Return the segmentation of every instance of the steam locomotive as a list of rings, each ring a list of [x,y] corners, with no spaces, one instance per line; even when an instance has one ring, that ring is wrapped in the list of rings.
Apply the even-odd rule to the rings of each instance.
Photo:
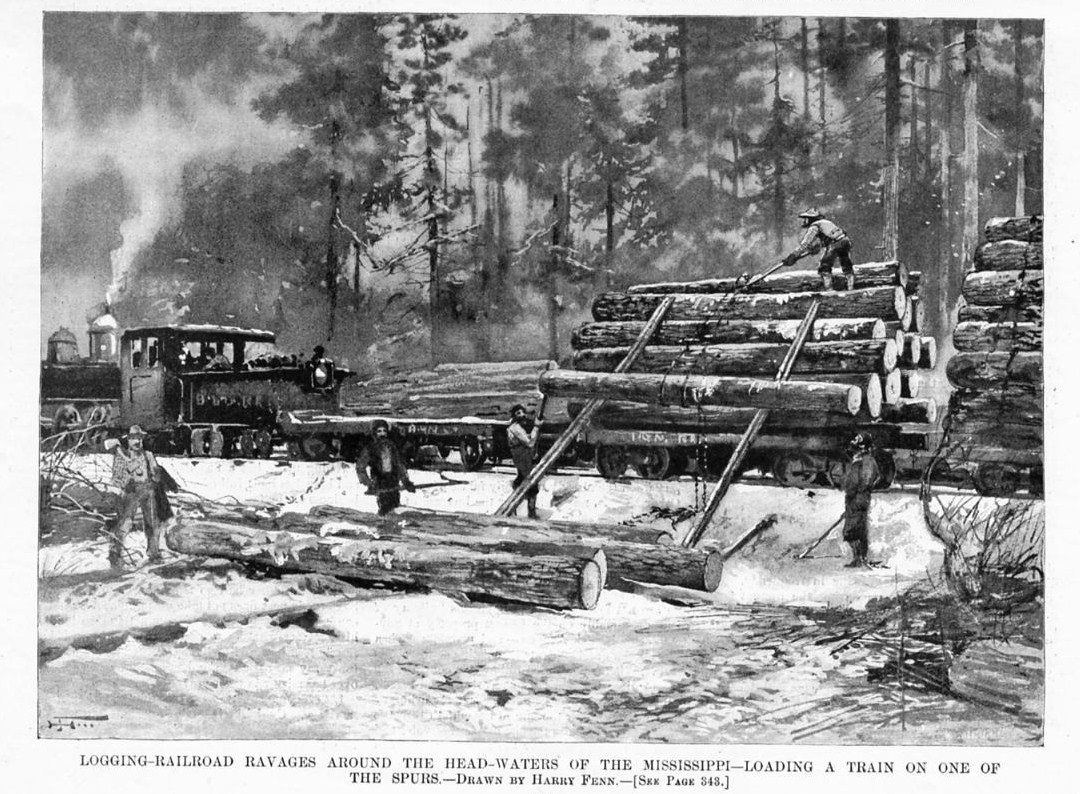
[[[252,355],[260,347],[272,346],[276,337],[271,331],[226,326],[186,324],[134,327],[121,333],[110,316],[98,319],[90,328],[90,357],[79,359],[75,336],[64,328],[51,335],[41,374],[42,431],[46,435],[83,436],[91,448],[100,448],[107,437],[120,435],[130,425],[139,424],[149,433],[148,446],[156,452],[200,456],[268,457],[281,436],[277,415],[284,409],[330,411],[337,408],[339,387],[353,373],[323,356],[320,347],[309,361]]]

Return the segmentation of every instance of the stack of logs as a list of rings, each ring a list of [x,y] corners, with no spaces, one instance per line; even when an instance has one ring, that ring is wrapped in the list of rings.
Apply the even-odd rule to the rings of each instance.
[[[540,373],[555,365],[547,360],[505,362],[441,364],[429,370],[420,370],[393,375],[378,376],[344,389],[341,400],[342,409],[355,415],[429,419],[449,419],[467,417],[487,418],[505,421],[510,408],[519,402],[531,411],[535,409],[541,398],[536,386]]]
[[[985,241],[976,249],[972,271],[967,274],[962,287],[963,298],[952,340],[957,352],[948,362],[945,373],[956,390],[950,399],[947,426],[950,457],[1030,466],[1041,465],[1043,442],[1043,292],[1042,215],[1029,218],[993,218],[985,226]]]
[[[661,531],[624,526],[532,520],[459,513],[406,512],[382,517],[341,507],[317,506],[307,514],[272,514],[255,509],[234,508],[202,502],[182,512],[166,533],[167,546],[177,553],[235,560],[276,570],[319,573],[350,579],[361,584],[394,587],[420,587],[449,594],[463,594],[562,609],[593,609],[604,588],[632,590],[636,583],[676,586],[711,592],[718,588],[725,558],[719,550],[691,549],[676,545]]]
[[[834,273],[834,290],[823,292],[817,271],[780,272],[748,286],[734,278],[631,286],[626,292],[601,294],[592,305],[594,321],[578,328],[572,337],[574,370],[610,373],[625,355],[652,312],[666,295],[676,293],[675,303],[631,371],[652,374],[657,383],[645,391],[640,383],[622,389],[605,382],[607,400],[594,417],[594,425],[601,428],[694,432],[742,432],[758,407],[773,408],[763,430],[770,435],[837,435],[834,428],[864,425],[893,432],[880,440],[887,445],[897,442],[905,424],[931,425],[937,416],[935,401],[919,397],[920,371],[936,363],[936,341],[924,335],[918,293],[919,274],[894,261],[856,266],[856,289],[845,292],[842,274]],[[820,301],[817,317],[780,396],[765,407],[755,397],[775,376],[800,323],[814,299]],[[547,372],[540,385],[548,396],[581,397],[598,392],[569,382],[588,380],[584,372]],[[856,394],[838,394],[825,401],[821,393],[844,386],[855,389]],[[723,389],[724,397],[704,401],[697,397]],[[686,387],[674,401],[670,387],[685,382]]]

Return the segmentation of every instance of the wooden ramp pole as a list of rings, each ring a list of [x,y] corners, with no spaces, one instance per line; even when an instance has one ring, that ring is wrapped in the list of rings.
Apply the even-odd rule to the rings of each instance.
[[[706,531],[721,501],[735,478],[738,469],[769,415],[769,410],[759,408],[733,451],[718,482],[710,496],[702,515],[697,523],[684,539],[682,545],[689,547],[695,547]],[[821,302],[815,299],[811,304],[781,365],[774,380],[781,381],[788,378],[796,358],[808,336]]]
[[[508,516],[515,512],[530,489],[536,485],[589,423],[593,414],[605,401],[601,398],[594,398],[587,401],[580,412],[571,422],[560,436],[537,463],[527,477],[499,507],[495,512],[495,516]],[[635,342],[624,358],[616,367],[614,371],[618,373],[625,372],[634,364],[674,303],[676,295],[667,295],[656,308]]]

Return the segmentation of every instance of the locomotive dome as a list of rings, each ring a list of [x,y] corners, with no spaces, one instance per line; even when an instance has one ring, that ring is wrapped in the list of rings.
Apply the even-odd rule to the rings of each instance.
[[[56,344],[67,344],[76,345],[77,341],[76,337],[70,330],[65,327],[61,327],[56,331],[50,335],[47,341],[49,345]]]
[[[118,323],[114,316],[110,313],[106,312],[98,317],[89,325],[89,332],[102,331],[114,331],[118,329]]]

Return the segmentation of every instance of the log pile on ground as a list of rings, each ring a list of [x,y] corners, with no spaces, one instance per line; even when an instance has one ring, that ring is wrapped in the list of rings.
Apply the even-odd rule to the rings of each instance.
[[[449,419],[469,417],[506,419],[510,408],[519,402],[532,412],[541,400],[536,386],[539,374],[556,364],[546,360],[526,361],[441,364],[431,369],[375,377],[344,388],[340,402],[343,410],[353,415],[429,419]]]
[[[459,513],[405,512],[382,517],[346,508],[316,506],[308,515],[271,513],[198,504],[184,513],[166,533],[168,548],[180,553],[237,560],[279,570],[322,573],[372,585],[422,588],[563,609],[594,609],[603,588],[632,589],[635,583],[676,586],[712,592],[719,586],[724,560],[719,551],[688,549],[671,543],[668,536],[656,530],[609,525],[554,522]]]
[[[737,433],[746,427],[758,407],[772,410],[765,427],[768,433],[794,436],[818,435],[840,437],[860,426],[895,437],[900,426],[913,432],[930,433],[938,411],[932,399],[919,397],[919,371],[936,366],[936,343],[920,322],[918,287],[921,274],[895,261],[856,265],[856,289],[847,292],[840,271],[834,273],[833,290],[823,290],[816,270],[779,272],[753,283],[733,278],[634,285],[624,292],[599,294],[592,305],[593,322],[584,324],[573,333],[572,371],[554,370],[542,374],[540,388],[548,396],[583,400],[597,396],[607,400],[592,419],[595,428],[674,432]],[[660,326],[628,374],[612,375],[663,298],[673,295],[675,300]],[[790,380],[778,388],[774,378],[801,321],[814,301],[820,304],[808,338],[794,362]]]
[[[962,290],[964,300],[952,338],[957,352],[946,366],[947,377],[956,390],[951,397],[946,421],[948,456],[957,460],[985,462],[987,471],[1004,465],[1041,466],[1043,441],[1043,287],[1042,216],[1026,218],[993,218],[985,225],[985,241],[976,250],[972,270],[966,275]]]

